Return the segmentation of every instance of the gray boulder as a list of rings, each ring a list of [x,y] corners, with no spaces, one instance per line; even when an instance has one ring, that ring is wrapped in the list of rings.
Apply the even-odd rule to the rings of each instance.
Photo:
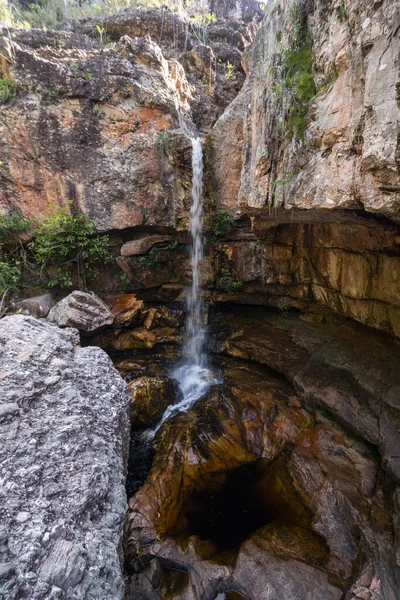
[[[39,296],[25,299],[15,304],[15,309],[19,311],[23,314],[30,315],[36,318],[43,318],[47,316],[53,304],[53,297],[49,294]]]
[[[62,330],[44,321],[21,315],[13,315],[0,320],[0,408],[0,454],[0,600],[12,600],[18,598],[80,600],[91,598],[98,600],[122,599],[124,588],[119,556],[126,501],[124,474],[129,438],[127,407],[129,401],[125,383],[114,368],[108,356],[98,347],[80,348],[78,331],[70,329]]]
[[[114,316],[111,312],[106,304],[95,294],[78,291],[74,291],[55,305],[49,312],[47,319],[60,327],[72,327],[76,328],[84,335],[93,335],[98,333],[106,327],[112,325],[114,321]]]

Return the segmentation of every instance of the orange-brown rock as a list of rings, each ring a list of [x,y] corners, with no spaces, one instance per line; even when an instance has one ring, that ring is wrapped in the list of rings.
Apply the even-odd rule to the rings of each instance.
[[[162,235],[142,235],[140,238],[127,242],[121,247],[121,256],[133,256],[142,254],[146,254],[155,244],[158,244],[171,241],[171,237]]]
[[[190,162],[181,159],[183,154],[190,156],[190,142],[179,128],[179,118],[190,118],[189,100],[191,95],[182,67],[166,60],[157,44],[150,40],[123,38],[119,44],[104,47],[85,36],[70,33],[12,31],[13,58],[7,62],[9,49],[8,36],[3,36],[0,41],[3,76],[17,82],[19,92],[15,99],[0,107],[2,125],[0,129],[0,174],[4,183],[0,189],[0,210],[2,215],[16,209],[26,217],[39,218],[48,214],[51,206],[68,208],[67,199],[73,200],[75,208],[94,220],[99,230],[121,229],[141,225],[175,228],[182,228],[188,220],[190,177]],[[166,139],[165,148],[160,150],[160,135]]]
[[[135,294],[121,294],[107,298],[110,306],[114,306],[117,327],[95,338],[95,342],[104,349],[121,351],[135,349],[151,349],[158,344],[180,344],[181,340],[182,310],[170,309],[163,306],[145,308],[143,301],[137,301]]]
[[[144,303],[142,300],[138,300],[135,294],[115,294],[117,295],[106,296],[105,301],[115,318],[115,325],[120,326],[128,326],[139,319],[141,312],[144,307]]]
[[[241,290],[230,295],[237,301],[277,306],[290,304],[297,307],[318,310],[321,306],[366,324],[400,336],[400,251],[397,228],[384,226],[373,221],[327,222],[293,223],[287,222],[277,225],[273,218],[255,216],[253,223],[253,232],[248,233],[245,239],[234,240],[218,243],[214,249],[217,276],[222,265],[228,264],[234,278],[244,283]],[[218,292],[215,299],[229,301],[229,295]],[[280,217],[284,217],[281,210]]]
[[[168,406],[175,403],[179,397],[177,387],[172,380],[167,377],[157,376],[159,377],[141,377],[132,381],[128,385],[128,392],[131,398],[130,405],[130,418],[132,426],[136,428],[149,427],[155,424],[162,415]]]
[[[372,448],[319,413],[310,414],[300,407],[292,387],[284,380],[245,361],[222,360],[224,383],[186,413],[181,413],[161,428],[154,442],[155,458],[146,482],[130,501],[126,530],[128,569],[144,571],[132,579],[137,586],[147,575],[145,565],[154,554],[163,563],[187,571],[188,577],[180,596],[192,600],[201,597],[206,589],[227,592],[239,589],[248,600],[275,600],[284,580],[286,593],[296,600],[319,597],[338,599],[351,587],[356,570],[368,560],[360,552],[358,542],[361,535],[364,552],[371,555],[377,577],[384,577],[380,567],[384,549],[393,545],[390,503],[379,480],[379,464]],[[396,571],[392,560],[385,580],[391,594],[396,586]],[[372,509],[379,515],[378,521],[370,521]]]

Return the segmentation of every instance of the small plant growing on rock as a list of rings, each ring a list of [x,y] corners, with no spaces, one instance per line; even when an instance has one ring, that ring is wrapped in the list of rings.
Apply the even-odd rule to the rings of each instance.
[[[15,83],[11,81],[6,79],[0,78],[0,104],[4,104],[5,103],[13,97],[15,96],[17,92]]]
[[[102,109],[98,107],[94,107],[93,109],[93,113],[97,118],[101,119],[105,117],[105,111]]]
[[[168,157],[169,146],[171,139],[171,132],[164,130],[157,133],[156,147],[156,151],[157,155],[160,159],[164,159]]]
[[[232,293],[241,290],[243,286],[243,282],[234,278],[228,266],[226,266],[221,268],[219,275],[219,286],[227,292]]]
[[[97,24],[96,27],[97,35],[98,33],[100,43],[104,43],[105,39],[105,29],[104,27]]]
[[[89,81],[91,81],[95,78],[94,77],[92,73],[85,73],[84,76],[85,79]]]
[[[23,239],[30,235],[31,227],[31,222],[24,220],[19,214],[15,214],[8,216],[0,216],[0,290],[1,300],[0,317],[3,313],[3,309],[4,299],[10,289],[18,287],[22,283],[23,273],[27,270],[32,270],[31,258],[28,254]]]
[[[234,68],[233,64],[228,61],[226,65],[226,73],[225,71],[226,78],[231,78],[234,74]]]
[[[346,22],[347,18],[346,10],[344,4],[341,4],[337,7],[336,7],[335,11],[339,21],[342,23]]]
[[[292,311],[293,311],[293,307],[286,303],[282,303],[279,307],[279,310],[281,314],[285,317],[289,316]]]
[[[73,286],[72,275],[76,269],[79,288],[86,288],[88,281],[97,278],[99,271],[99,266],[109,258],[108,241],[108,236],[101,236],[96,233],[95,222],[88,220],[84,214],[68,214],[66,210],[57,210],[56,216],[43,219],[30,246],[42,271],[46,273],[49,279],[49,287],[61,287],[65,288]]]
[[[219,238],[224,236],[232,232],[235,226],[235,222],[233,216],[226,210],[220,210],[215,216],[212,226],[213,234],[215,238]]]

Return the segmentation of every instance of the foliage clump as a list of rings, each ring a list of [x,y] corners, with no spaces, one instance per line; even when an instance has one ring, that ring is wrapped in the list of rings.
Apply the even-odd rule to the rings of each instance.
[[[17,92],[15,83],[7,79],[1,78],[0,79],[0,104],[4,104],[5,103],[17,94],[15,93]]]
[[[293,136],[299,140],[303,139],[307,124],[307,118],[310,102],[317,92],[313,75],[312,42],[307,23],[307,15],[302,13],[295,3],[291,10],[291,40],[288,46],[281,44],[281,59],[279,65],[273,66],[270,70],[275,80],[273,88],[276,101],[282,99],[284,91],[290,97],[290,105],[287,116],[285,130],[287,135]]]
[[[214,218],[212,226],[213,235],[217,238],[223,237],[233,231],[235,226],[235,222],[233,217],[229,211],[225,210],[221,210],[217,212]]]
[[[29,254],[22,240],[22,236],[29,233],[31,227],[31,223],[23,219],[17,213],[9,216],[0,216],[0,294],[3,295],[8,289],[17,287],[21,282],[23,271],[30,267],[30,259]]]
[[[20,215],[0,216],[0,294],[3,295],[8,289],[23,286],[33,287],[66,288],[73,286],[73,274],[77,277],[77,288],[86,289],[88,282],[97,277],[99,266],[109,258],[108,241],[107,236],[101,236],[96,233],[94,222],[89,220],[82,214],[68,214],[66,210],[58,210],[55,216],[46,218],[39,222],[25,220]]]
[[[48,287],[58,287],[67,288],[73,286],[72,277],[75,271],[79,287],[86,288],[89,281],[95,279],[99,273],[99,266],[109,258],[108,236],[101,236],[96,233],[95,223],[82,214],[68,214],[66,210],[59,209],[54,217],[48,217],[42,220],[30,245],[41,271],[48,275]]]
[[[224,290],[230,293],[241,290],[243,286],[243,282],[234,278],[229,267],[225,266],[221,268],[219,275],[219,286]]]

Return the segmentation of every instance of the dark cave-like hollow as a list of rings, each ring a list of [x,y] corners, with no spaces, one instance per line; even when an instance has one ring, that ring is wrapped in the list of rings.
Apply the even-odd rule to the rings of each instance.
[[[316,537],[311,528],[312,515],[301,502],[286,469],[286,458],[282,456],[271,463],[265,459],[242,465],[232,470],[211,475],[193,490],[186,503],[177,525],[180,534],[184,531],[187,536],[196,535],[202,540],[208,540],[214,543],[218,552],[236,550],[256,531],[264,527],[265,536],[269,536],[269,531],[279,531],[280,526],[286,529],[295,528],[303,530]],[[321,554],[325,553],[321,546]]]

